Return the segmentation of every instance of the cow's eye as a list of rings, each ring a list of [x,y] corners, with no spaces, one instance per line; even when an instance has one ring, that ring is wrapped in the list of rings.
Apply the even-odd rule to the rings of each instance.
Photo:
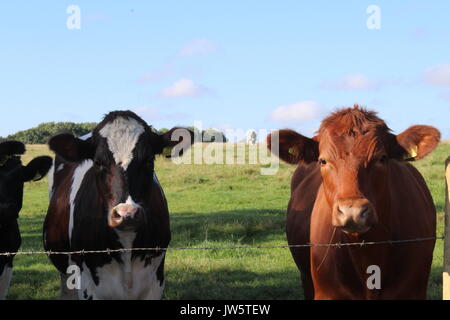
[[[389,158],[385,155],[384,155],[379,159],[380,163],[386,163],[388,159]]]
[[[98,160],[95,160],[94,163],[95,167],[100,170],[102,170],[106,167]]]
[[[324,159],[320,159],[319,162],[321,166],[325,166],[327,163],[328,162]]]

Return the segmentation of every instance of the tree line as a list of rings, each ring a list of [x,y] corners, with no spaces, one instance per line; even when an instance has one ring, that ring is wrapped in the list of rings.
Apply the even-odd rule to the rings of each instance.
[[[36,127],[25,130],[19,131],[6,137],[0,137],[0,141],[9,140],[16,140],[28,144],[46,144],[52,136],[61,133],[71,133],[77,137],[82,136],[92,131],[98,124],[94,122],[77,123],[69,122],[47,122],[38,125]],[[223,132],[213,129],[202,130],[203,141],[208,142],[226,142],[227,140]],[[159,129],[151,128],[157,133],[161,134],[168,131],[170,129],[164,128]],[[199,134],[199,129],[192,126],[189,129]]]

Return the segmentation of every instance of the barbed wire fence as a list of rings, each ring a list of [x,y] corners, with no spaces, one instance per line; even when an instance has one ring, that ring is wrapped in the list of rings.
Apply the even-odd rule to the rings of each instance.
[[[323,247],[339,248],[356,246],[361,247],[377,245],[388,245],[412,243],[422,242],[436,240],[444,240],[445,236],[418,238],[402,240],[367,241],[357,242],[341,242],[325,244],[319,244],[311,243],[295,245],[284,245],[260,246],[256,245],[242,246],[203,247],[170,247],[162,248],[158,247],[146,248],[124,248],[116,249],[94,250],[62,251],[39,251],[35,250],[11,252],[0,252],[0,256],[40,255],[45,255],[49,256],[54,255],[75,255],[98,254],[105,254],[132,252],[139,251],[203,251],[235,250],[258,249],[281,249]]]

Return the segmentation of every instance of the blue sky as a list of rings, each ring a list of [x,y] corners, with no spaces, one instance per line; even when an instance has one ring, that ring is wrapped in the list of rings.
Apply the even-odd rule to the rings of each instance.
[[[49,121],[99,121],[109,110],[132,109],[157,128],[193,124],[194,120],[201,120],[205,127],[250,129],[291,127],[309,136],[314,132],[325,115],[338,107],[359,103],[377,111],[396,133],[414,124],[429,124],[438,127],[446,139],[450,139],[450,1],[367,1],[361,0],[323,1],[204,1],[43,1],[0,2],[0,105],[2,118],[0,137]],[[72,31],[66,27],[67,7],[74,4],[81,9],[81,29]],[[381,9],[381,30],[367,29],[367,6],[374,4]]]

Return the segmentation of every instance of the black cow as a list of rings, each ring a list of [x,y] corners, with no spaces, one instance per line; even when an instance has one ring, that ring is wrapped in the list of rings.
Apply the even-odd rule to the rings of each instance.
[[[22,207],[24,182],[41,179],[45,176],[52,164],[52,158],[44,156],[33,159],[27,166],[23,166],[19,155],[25,154],[25,147],[21,142],[13,141],[7,141],[0,144],[0,252],[16,252],[19,248],[21,244],[21,239],[17,219],[20,211]],[[13,260],[14,256],[0,256],[0,299],[5,299],[12,276]]]
[[[187,149],[193,141],[193,133],[187,129],[175,128],[162,135],[155,134],[145,122],[131,111],[116,111],[108,114],[85,140],[66,134],[55,136],[49,141],[49,146],[56,154],[52,177],[53,182],[50,188],[51,200],[44,227],[44,245],[47,250],[60,251],[99,250],[129,248],[162,248],[168,246],[170,239],[170,230],[168,209],[165,197],[154,171],[154,156],[162,153],[163,148],[177,145],[177,149]],[[161,299],[164,287],[164,265],[165,251],[155,250],[113,253],[58,255],[51,256],[50,259],[59,271],[61,276],[61,298],[98,299]],[[76,270],[71,266],[77,266],[80,273],[78,282],[67,269]],[[171,140],[173,132],[175,140]],[[179,133],[182,137],[176,138]]]

